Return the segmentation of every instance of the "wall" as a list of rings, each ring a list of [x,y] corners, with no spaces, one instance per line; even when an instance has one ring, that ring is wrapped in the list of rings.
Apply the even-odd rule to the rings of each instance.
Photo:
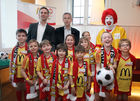
[[[118,23],[116,23],[120,25],[131,26],[140,26],[140,19],[139,21],[140,13],[140,6],[136,6],[136,4],[137,0],[109,0],[111,1],[110,4],[111,2],[111,7],[115,9],[118,15]]]
[[[46,0],[46,5],[49,6],[56,7],[56,26],[62,26],[63,24],[62,17],[63,13],[67,11],[67,0]]]

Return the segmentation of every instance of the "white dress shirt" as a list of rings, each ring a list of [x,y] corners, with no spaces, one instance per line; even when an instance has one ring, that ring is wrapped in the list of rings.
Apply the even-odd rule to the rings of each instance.
[[[40,43],[42,40],[44,33],[44,32],[46,28],[47,23],[44,25],[42,25],[39,21],[37,32],[37,41]]]

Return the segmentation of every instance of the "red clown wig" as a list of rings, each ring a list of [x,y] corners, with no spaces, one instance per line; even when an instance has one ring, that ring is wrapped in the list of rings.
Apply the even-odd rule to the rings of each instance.
[[[106,16],[111,15],[112,16],[114,20],[114,24],[117,23],[117,15],[115,11],[112,9],[111,8],[104,10],[104,11],[102,15],[102,18],[101,19],[103,24],[105,25],[105,20]]]

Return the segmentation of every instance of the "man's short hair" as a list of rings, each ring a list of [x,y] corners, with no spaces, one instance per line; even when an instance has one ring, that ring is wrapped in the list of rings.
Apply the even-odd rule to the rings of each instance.
[[[44,6],[39,9],[39,14],[42,9],[46,9],[49,15],[49,10],[45,7]]]
[[[67,14],[71,16],[72,19],[72,17],[71,13],[67,12],[66,11],[63,15],[64,18],[64,15],[68,15]]]
[[[20,33],[24,33],[27,37],[27,33],[26,30],[22,29],[18,29],[16,32],[16,36],[17,35]]]

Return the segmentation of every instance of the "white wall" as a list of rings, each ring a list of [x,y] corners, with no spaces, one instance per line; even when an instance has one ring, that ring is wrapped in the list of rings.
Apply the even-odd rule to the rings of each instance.
[[[115,9],[116,13],[117,11],[118,19],[118,23],[116,23],[120,25],[131,26],[140,26],[140,6],[136,6],[136,4],[137,0],[110,0],[111,2],[111,8]]]
[[[16,33],[15,33],[17,29],[17,0],[1,0],[1,6],[0,4],[1,10],[0,14],[1,16],[1,33],[0,35],[2,43],[0,44],[2,47],[3,48],[12,47],[17,43],[15,43],[16,41]],[[13,46],[11,46],[12,44]],[[8,43],[10,44],[7,44]]]
[[[46,4],[47,6],[56,7],[56,26],[62,26],[63,25],[62,16],[64,12],[68,11],[67,8],[67,0],[46,0]]]

